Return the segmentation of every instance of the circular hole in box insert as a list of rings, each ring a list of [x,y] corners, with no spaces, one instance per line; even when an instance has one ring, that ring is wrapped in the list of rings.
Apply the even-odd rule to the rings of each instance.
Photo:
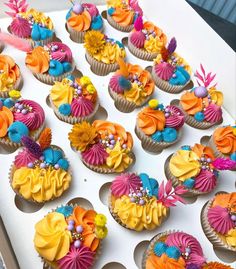
[[[50,100],[50,96],[49,94],[46,98],[46,103],[48,106],[48,107],[52,108],[52,106]]]
[[[112,262],[110,263],[109,263],[102,267],[102,269],[125,269],[127,268],[120,263],[116,262]]]
[[[206,145],[208,144],[210,137],[211,136],[203,136],[202,138],[201,136],[200,142],[201,144]]]
[[[99,196],[100,200],[104,205],[108,206],[108,199],[110,187],[112,183],[110,182],[106,182],[108,183],[103,184],[100,189],[99,192]]]
[[[149,241],[145,240],[146,241],[142,241],[137,244],[134,250],[133,255],[136,266],[140,269],[142,268],[142,261],[143,255],[147,248],[149,244]]]
[[[14,201],[17,208],[21,211],[25,213],[33,213],[38,211],[44,206],[43,202],[42,204],[32,203],[25,200],[19,196],[17,195],[15,195],[15,197]]]
[[[236,261],[236,257],[235,252],[222,249],[218,249],[213,247],[213,251],[214,251],[216,256],[221,260],[224,262],[228,263],[232,263],[235,262]],[[232,265],[234,264],[230,264]]]
[[[99,106],[99,107],[93,119],[94,120],[106,120],[108,116],[108,113],[106,109],[100,105]]]
[[[82,197],[76,197],[67,202],[68,205],[72,204],[73,205],[78,205],[86,209],[92,209],[94,208],[91,202],[88,200]]]

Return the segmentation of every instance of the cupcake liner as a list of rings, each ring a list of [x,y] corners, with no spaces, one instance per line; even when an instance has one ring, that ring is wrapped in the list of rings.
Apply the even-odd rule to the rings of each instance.
[[[134,26],[134,24],[126,26],[122,26],[115,21],[112,17],[112,15],[111,17],[108,13],[108,11],[106,15],[108,23],[114,28],[120,31],[125,32],[131,32],[133,30]]]
[[[127,100],[123,96],[118,94],[115,92],[108,86],[108,90],[110,95],[114,101],[115,107],[120,111],[126,113],[132,112],[133,111],[137,108],[141,107],[147,102],[150,100],[151,96],[149,96],[139,105],[138,105],[133,102],[131,102]]]
[[[202,228],[206,236],[213,246],[215,248],[227,250],[232,252],[236,252],[236,247],[233,247],[227,244],[226,241],[223,240],[223,237],[220,237],[218,233],[210,226],[207,215],[208,211],[212,205],[214,200],[214,198],[213,198],[207,202],[203,207],[201,211],[201,222]]]
[[[119,67],[118,63],[108,64],[103,63],[98,61],[95,59],[86,51],[86,54],[85,54],[87,62],[89,63],[92,71],[94,73],[97,75],[104,76],[108,75],[110,72],[114,72],[119,69]]]
[[[82,117],[69,116],[65,116],[59,112],[58,108],[56,107],[50,97],[49,95],[49,98],[50,104],[56,116],[61,120],[67,123],[72,124],[78,123],[84,121],[92,121],[92,120],[97,112],[99,107],[99,100],[97,99],[93,112],[90,115]]]
[[[15,89],[19,91],[21,91],[21,85],[23,81],[22,75],[20,73],[20,76],[16,81],[13,87],[14,90]],[[12,90],[12,89],[10,89],[7,91],[0,91],[0,98],[8,98],[9,96],[9,91]]]
[[[131,53],[137,57],[144,60],[148,61],[152,61],[156,58],[158,54],[156,51],[156,53],[152,53],[145,51],[147,50],[141,49],[140,49],[134,46],[130,40],[130,37],[128,37],[128,48]]]
[[[190,82],[192,80],[189,80],[186,84],[182,85],[172,85],[167,81],[160,79],[157,75],[154,70],[154,67],[152,67],[152,77],[154,81],[156,86],[161,90],[172,94],[176,94],[182,92],[185,88]]]
[[[0,53],[3,51],[4,47],[4,43],[0,42]]]

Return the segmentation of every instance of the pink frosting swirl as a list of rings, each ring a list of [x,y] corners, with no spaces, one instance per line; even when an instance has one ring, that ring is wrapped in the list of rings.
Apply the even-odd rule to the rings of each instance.
[[[82,159],[87,163],[91,165],[100,165],[104,164],[106,159],[108,156],[108,154],[104,148],[101,144],[97,143],[98,144],[95,144],[90,148],[82,153]]]
[[[204,112],[205,119],[206,121],[211,123],[215,123],[219,122],[222,118],[222,111],[221,107],[217,105],[212,103],[212,104],[209,105]]]
[[[75,248],[73,244],[71,244],[69,251],[66,256],[65,256],[57,261],[57,263],[60,269],[90,269],[93,264],[95,256],[94,257],[94,252],[91,251],[88,247],[82,246],[78,248]]]
[[[53,46],[57,46],[58,48],[57,50],[53,51],[51,51],[51,55],[52,59],[56,60],[60,62],[72,62],[72,53],[69,47],[66,45],[60,42],[52,42],[47,45],[49,47]]]
[[[188,234],[181,232],[174,232],[168,236],[166,240],[166,244],[169,246],[174,246],[180,249],[181,253],[185,253],[186,252],[186,248],[190,248],[191,251],[188,259],[186,259],[186,263],[189,264],[193,263],[198,265],[202,265],[205,261],[205,258],[204,258],[202,249],[200,243],[192,236]]]
[[[174,66],[166,62],[162,62],[162,63],[157,64],[154,66],[154,70],[156,74],[157,74],[160,79],[167,81],[169,81],[172,76],[174,72],[175,68]]]
[[[208,220],[212,228],[214,228],[216,231],[217,232],[221,234],[226,234],[230,229],[234,228],[234,223],[231,219],[229,212],[227,208],[223,208],[220,206],[216,206],[211,208],[208,210]]]
[[[83,3],[82,6],[90,13],[91,17],[94,17],[98,15],[99,13],[98,9],[97,8],[94,4],[87,3]]]
[[[166,107],[166,111],[168,111],[169,115],[170,116],[166,117],[166,127],[168,127],[178,129],[182,127],[184,125],[185,119],[183,112],[177,107],[172,105]]]
[[[115,76],[112,76],[109,82],[109,86],[111,90],[119,94],[121,94],[125,91],[120,87],[119,82],[119,78],[122,76],[118,75],[113,75]]]
[[[77,99],[73,99],[72,103],[71,104],[71,111],[73,116],[78,117],[82,117],[90,115],[93,112],[94,108],[92,101],[87,99],[84,97],[80,97]]]
[[[123,173],[115,178],[112,183],[111,188],[112,195],[119,197],[120,197],[123,195],[128,195],[130,192],[130,190],[135,190],[138,188],[142,187],[142,182],[140,178],[134,173]]]
[[[145,36],[145,34],[141,31],[136,31],[138,32],[133,32],[130,37],[130,40],[133,45],[138,48],[142,48],[144,47],[145,39],[146,41]]]
[[[26,148],[22,151],[18,153],[20,154],[16,155],[14,163],[17,168],[23,167],[27,167],[28,163],[29,163],[33,162],[32,163],[38,159],[34,157],[36,156],[33,156]]]
[[[201,170],[199,174],[195,177],[195,186],[194,184],[195,189],[196,189],[202,192],[209,192],[213,190],[216,186],[217,180],[215,174],[208,170]]]
[[[31,131],[38,129],[44,123],[45,119],[45,114],[43,108],[37,103],[33,101],[29,100],[22,100],[18,102],[18,104],[23,105],[27,110],[28,108],[28,112],[27,114],[23,114],[22,111],[15,110],[13,113],[14,119],[14,121],[19,121],[25,124],[29,129]]]
[[[16,17],[12,22],[10,26],[10,27],[12,34],[13,34],[21,38],[29,38],[31,35],[31,30],[30,23],[25,19],[20,17]]]

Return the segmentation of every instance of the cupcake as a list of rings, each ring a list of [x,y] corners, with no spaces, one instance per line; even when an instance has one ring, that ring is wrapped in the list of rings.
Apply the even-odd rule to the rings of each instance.
[[[12,21],[8,28],[9,32],[18,37],[27,40],[31,45],[33,47],[40,45],[42,46],[47,44],[53,40],[55,33],[54,27],[51,19],[43,13],[32,8],[28,8],[28,4],[24,1],[15,1],[9,0],[6,4],[11,10],[11,12],[6,12],[12,19]]]
[[[222,115],[222,111],[221,107],[223,102],[223,93],[219,91],[215,88],[216,84],[212,86],[211,84],[216,75],[207,74],[201,64],[202,75],[196,70],[196,75],[199,86],[195,87],[191,90],[186,92],[181,96],[180,101],[180,105],[185,115],[185,120],[187,124],[195,128],[200,129],[207,129],[213,126],[220,124],[223,120]]]
[[[95,115],[99,107],[99,103],[96,90],[94,86],[89,78],[85,76],[75,78],[75,77],[71,75],[60,82],[56,81],[50,92],[49,96],[51,105],[56,115],[59,119],[68,123],[73,124],[86,120],[86,121],[90,121]]]
[[[133,163],[136,160],[132,151],[133,144],[133,140],[131,134],[124,129],[121,125],[114,123],[106,121],[100,120],[96,120],[91,124],[85,121],[81,123],[75,124],[69,134],[69,139],[73,148],[81,153],[81,158],[83,163],[90,169],[96,172],[105,174],[112,173],[119,173],[123,172],[129,168]]]
[[[177,231],[169,231],[160,233],[153,238],[150,242],[147,249],[143,255],[142,264],[142,269],[155,269],[159,268],[163,269],[167,269],[171,268],[176,269],[196,269],[211,268],[209,267],[204,267],[206,263],[202,248],[200,244],[196,238],[186,233]]]
[[[117,61],[120,58],[125,58],[126,55],[124,47],[122,43],[113,39],[108,37],[99,31],[92,30],[85,33],[85,42],[84,46],[86,50],[86,59],[90,66],[92,72],[98,75],[103,76],[115,71],[119,68]]]
[[[184,116],[181,110],[177,107],[173,105],[169,105],[165,107],[163,104],[158,104],[158,102],[155,98],[149,101],[149,105],[141,110],[138,114],[137,117],[135,129],[136,134],[141,141],[142,147],[146,150],[151,152],[158,153],[164,149],[178,142],[181,136],[182,132],[181,128],[184,124]]]
[[[24,136],[29,136],[32,140],[37,140],[44,127],[45,117],[44,111],[42,107],[37,103],[31,100],[21,99],[18,91],[13,90],[8,94],[12,97],[6,98],[0,98],[0,145],[5,146],[9,149],[15,149],[21,146],[21,138]]]
[[[133,110],[142,106],[150,99],[154,91],[155,87],[154,83],[149,72],[145,70],[143,70],[141,66],[137,65],[133,65],[128,63],[126,64],[121,58],[118,61],[120,67],[118,71],[111,77],[108,88],[110,96],[111,96],[117,109],[122,112],[128,113],[133,111]]]
[[[235,258],[236,250],[236,192],[231,193],[218,193],[214,198],[207,202],[203,208],[201,213],[201,217],[202,227],[205,234],[209,240],[212,244],[214,248],[221,249],[228,251],[229,256],[231,253]]]
[[[31,51],[27,53],[26,59],[25,61],[26,65],[37,79],[44,83],[53,85],[55,81],[60,81],[68,76],[73,72],[75,68],[75,64],[72,57],[72,52],[68,46],[60,42],[52,42],[44,46],[39,46],[35,48]]]
[[[69,164],[64,155],[64,152],[58,147],[51,144],[51,131],[49,128],[45,128],[39,138],[38,142],[33,141],[29,136],[23,136],[21,140],[24,146],[22,150],[20,150],[16,156],[13,164],[11,167],[9,176],[11,186],[15,193],[30,202],[43,203],[59,197],[68,189],[71,181],[71,174],[69,170]]]
[[[128,48],[131,53],[137,57],[141,59],[149,61],[153,61],[157,56],[157,55],[161,53],[162,49],[166,44],[167,42],[167,38],[163,31],[152,23],[148,21],[144,23],[143,22],[142,17],[138,17],[135,22],[134,25],[134,29],[130,34],[128,38]]]
[[[138,3],[138,1],[132,0],[131,1],[125,0],[106,0],[107,4],[107,20],[111,26],[120,31],[125,32],[129,32],[134,28],[134,24],[136,20],[139,16],[143,16],[143,12]]]
[[[144,230],[152,230],[162,225],[162,223],[169,215],[170,207],[175,205],[177,201],[185,202],[179,197],[179,194],[183,194],[186,190],[182,186],[172,189],[172,184],[170,180],[165,186],[163,181],[160,186],[156,179],[150,178],[147,174],[143,173],[138,175],[134,173],[124,173],[119,175],[114,179],[110,188],[109,209],[114,219],[121,225],[126,228],[140,232]]]
[[[103,31],[103,20],[97,8],[94,4],[86,3],[81,4],[79,3],[73,3],[73,7],[71,8],[70,9],[66,16],[66,26],[67,30],[70,34],[72,40],[79,43],[83,43],[85,34],[87,31],[92,30]]]
[[[9,92],[12,90],[17,89],[19,90],[21,82],[21,75],[19,67],[11,57],[6,55],[0,55],[0,98],[5,98],[9,96]]]
[[[175,52],[177,44],[176,39],[172,38],[168,44],[167,48],[163,46],[160,53],[154,61],[154,65],[152,69],[152,75],[154,80],[157,87],[166,92],[174,94],[175,93],[180,93],[188,85],[190,81],[191,69],[187,62]]]
[[[74,206],[70,205],[64,205],[66,206],[61,206],[49,213],[35,225],[34,246],[39,255],[43,260],[46,268],[48,266],[53,269],[91,269],[96,259],[100,254],[102,241],[107,235],[106,218],[103,214],[99,214],[92,209],[85,209],[77,205]]]

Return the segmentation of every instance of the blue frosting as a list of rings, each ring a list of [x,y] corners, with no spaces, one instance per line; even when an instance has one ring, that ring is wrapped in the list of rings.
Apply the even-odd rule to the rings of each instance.
[[[164,142],[172,142],[176,140],[178,135],[176,129],[172,128],[165,128],[162,132]]]
[[[68,75],[67,78],[68,79],[74,82],[75,81],[75,77],[72,75]]]
[[[93,18],[91,24],[91,29],[96,30],[98,30],[102,28],[103,26],[103,21],[101,16],[99,15],[94,17]]]
[[[158,131],[154,133],[151,137],[154,141],[159,142],[163,141],[163,136],[161,131]]]
[[[58,161],[63,158],[63,155],[61,150],[55,150],[51,148],[48,148],[44,150],[43,153],[44,158],[45,162],[50,164],[53,165],[57,164]]]
[[[111,7],[107,10],[107,11],[110,16],[112,16],[114,14],[115,10],[115,8]]]
[[[116,43],[120,48],[124,48],[124,46],[120,41],[116,41]]]
[[[60,105],[58,109],[61,114],[67,116],[71,114],[71,105],[67,103],[65,104]]]
[[[28,136],[29,134],[29,130],[27,126],[23,123],[19,121],[15,121],[9,126],[8,131],[8,136],[11,141],[15,143],[20,143],[23,136]]]
[[[132,86],[131,82],[128,80],[123,76],[121,76],[120,78],[119,76],[118,82],[120,87],[125,90],[130,90]]]
[[[178,260],[180,258],[181,254],[180,250],[176,247],[175,246],[171,246],[167,248],[166,251],[166,255],[170,258],[172,258]]]
[[[159,257],[166,252],[167,248],[168,248],[166,244],[163,242],[157,242],[154,246],[154,251],[155,255]]]
[[[180,148],[183,150],[190,151],[191,149],[191,147],[187,145],[185,145]]]
[[[200,112],[197,112],[194,116],[195,120],[199,122],[200,122],[204,121],[205,115],[204,117],[204,113]]]
[[[69,8],[71,9],[67,12],[66,16],[66,20],[67,20],[71,17],[71,13],[73,8]]]
[[[63,169],[66,170],[68,170],[69,166],[69,162],[65,159],[63,158],[61,159],[56,163]]]
[[[58,208],[57,207],[56,212],[63,214],[65,217],[69,217],[72,213],[73,211],[73,207],[69,206],[62,206]]]
[[[192,178],[187,178],[189,179],[185,180],[183,184],[186,188],[191,189],[193,188],[195,184],[195,180]]]
[[[63,68],[63,72],[65,73],[70,71],[72,68],[71,63],[67,62],[63,62],[62,64]]]
[[[157,108],[155,109],[164,110],[164,105],[162,104],[158,104]]]
[[[62,63],[58,62],[60,61],[55,60],[51,60],[49,65],[49,69],[48,71],[49,75],[54,76],[56,77],[61,75],[62,73],[63,75],[64,69]]]
[[[236,152],[234,152],[230,155],[230,159],[234,161],[236,161]]]
[[[13,107],[15,103],[14,102],[11,98],[7,98],[3,101],[3,105],[8,108],[9,108]]]
[[[175,74],[174,72],[175,76],[174,77],[172,76],[169,81],[170,84],[173,85],[182,85],[186,84],[189,79],[190,79],[190,75],[188,73],[183,67],[179,66],[176,69]]]
[[[148,191],[149,196],[157,196],[159,185],[157,181],[157,180],[154,179],[149,177],[146,173],[141,173],[139,176],[142,182],[143,188],[148,190],[149,192]]]
[[[31,34],[31,38],[35,41],[42,40],[44,40],[48,38],[52,37],[53,33],[53,31],[49,29],[42,27],[35,23],[32,28]]]
[[[177,66],[177,70],[181,72],[181,74],[185,77],[186,81],[186,82],[190,79],[190,75],[189,74],[184,68],[185,67],[179,66]]]

